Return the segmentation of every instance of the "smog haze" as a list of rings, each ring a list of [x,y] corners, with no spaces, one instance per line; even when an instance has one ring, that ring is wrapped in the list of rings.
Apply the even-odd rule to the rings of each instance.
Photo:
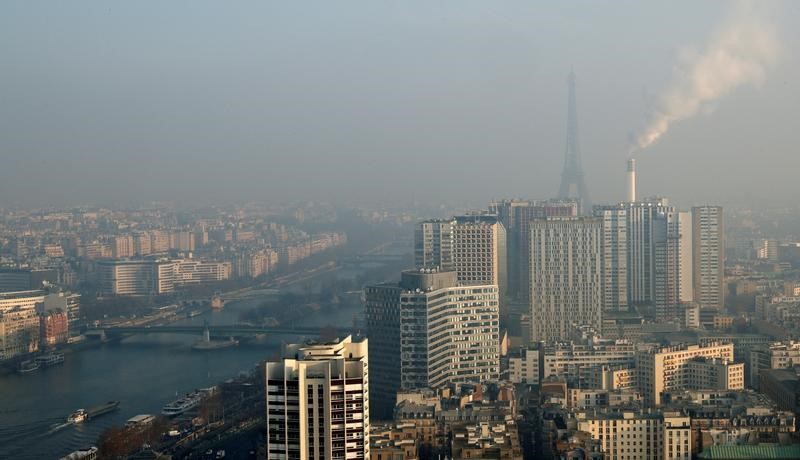
[[[718,61],[703,61],[740,5],[733,2],[456,2],[33,2],[5,2],[0,17],[0,82],[0,207],[125,203],[168,200],[192,204],[256,200],[320,199],[407,204],[416,201],[484,202],[499,197],[547,198],[557,193],[564,160],[568,72],[575,71],[579,134],[585,180],[595,203],[624,200],[626,159],[631,141],[664,106],[659,106],[695,63],[716,68]],[[685,202],[792,201],[797,191],[797,109],[800,96],[800,63],[797,53],[800,7],[797,2],[757,2],[740,22],[756,16],[773,42],[758,69],[747,68],[721,90],[672,118],[669,131],[637,156],[640,196],[659,194]]]

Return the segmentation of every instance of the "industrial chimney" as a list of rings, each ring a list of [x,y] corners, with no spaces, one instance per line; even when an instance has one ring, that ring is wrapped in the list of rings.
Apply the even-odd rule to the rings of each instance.
[[[627,202],[636,202],[636,176],[635,159],[633,158],[629,158],[627,164]]]

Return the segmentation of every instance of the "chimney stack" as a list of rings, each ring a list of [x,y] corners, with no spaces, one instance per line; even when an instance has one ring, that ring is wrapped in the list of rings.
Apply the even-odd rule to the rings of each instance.
[[[633,158],[629,158],[627,164],[627,202],[636,202],[636,174],[635,159]]]

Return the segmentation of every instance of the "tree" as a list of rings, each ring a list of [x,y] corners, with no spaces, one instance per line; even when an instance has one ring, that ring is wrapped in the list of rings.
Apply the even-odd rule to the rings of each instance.
[[[102,432],[98,440],[98,458],[103,459],[115,459],[126,456],[133,451],[130,445],[130,441],[126,435],[126,430],[120,426],[112,426]]]
[[[210,423],[218,420],[222,417],[223,411],[223,405],[220,393],[215,393],[215,394],[206,398],[201,402],[198,413],[200,417],[204,419],[208,423]]]

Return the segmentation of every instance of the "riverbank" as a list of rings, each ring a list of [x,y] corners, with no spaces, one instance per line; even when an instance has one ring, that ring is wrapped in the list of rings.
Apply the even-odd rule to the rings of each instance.
[[[140,334],[102,343],[77,344],[63,364],[25,375],[13,373],[0,377],[0,445],[4,448],[1,456],[18,459],[57,458],[80,448],[96,444],[99,434],[110,427],[123,425],[127,419],[139,414],[159,414],[163,405],[194,389],[210,387],[250,370],[260,362],[278,357],[282,343],[300,340],[296,335],[271,335],[250,341],[243,341],[236,347],[205,352],[190,349],[199,337],[174,334]],[[389,265],[376,269],[371,265],[337,265],[335,269],[318,270],[315,277],[297,276],[295,282],[282,286],[280,291],[302,295],[309,292],[321,292],[328,286],[342,286],[383,281],[382,277],[398,272],[401,267]],[[229,302],[222,310],[208,310],[195,317],[174,318],[173,324],[199,326],[206,322],[212,325],[228,325],[237,323],[242,313],[274,297],[275,292],[270,290],[248,298]],[[354,318],[362,313],[360,302],[340,302],[337,308],[312,311],[302,318],[304,325],[323,327],[327,325],[350,324]],[[111,400],[121,400],[120,410],[78,426],[68,426],[47,434],[56,426],[63,425],[67,415],[81,407],[89,407]],[[358,297],[358,290],[346,289],[353,293],[338,295]]]
[[[56,458],[83,447],[95,444],[100,434],[109,427],[123,425],[127,419],[139,414],[159,414],[163,405],[196,388],[207,388],[250,370],[260,362],[277,356],[283,343],[298,339],[288,335],[274,335],[251,341],[244,341],[235,347],[205,352],[190,349],[198,338],[190,335],[144,334],[124,338],[71,354],[63,364],[25,375],[13,374],[0,378],[0,443],[3,447],[3,457],[23,459]],[[121,400],[119,411],[78,426],[68,426],[48,435],[52,427],[63,423],[67,415],[81,407],[90,407],[109,400]],[[210,311],[199,316],[182,320],[179,324],[202,325],[205,320],[210,324],[232,324],[242,310],[252,307],[259,299],[233,303],[221,311]],[[343,310],[335,314],[310,315],[306,322],[315,325],[348,321],[356,311]]]

